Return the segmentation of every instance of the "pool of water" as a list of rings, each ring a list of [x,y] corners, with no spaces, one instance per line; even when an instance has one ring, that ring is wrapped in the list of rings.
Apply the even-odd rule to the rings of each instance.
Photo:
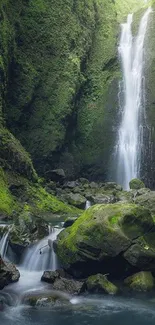
[[[34,308],[22,305],[12,307],[8,307],[3,311],[0,312],[0,324],[5,325],[104,325],[149,325],[155,325],[155,300],[142,300],[136,299],[109,297],[105,296],[103,297],[91,297],[71,298],[71,299],[68,305],[53,307],[51,309],[45,308]]]

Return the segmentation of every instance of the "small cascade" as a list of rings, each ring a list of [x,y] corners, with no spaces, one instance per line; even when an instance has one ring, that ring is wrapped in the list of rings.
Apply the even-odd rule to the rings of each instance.
[[[0,241],[0,254],[3,259],[6,259],[7,249],[8,249],[9,237],[9,230],[8,230],[5,232],[4,233]]]
[[[40,241],[36,244],[28,248],[21,267],[27,271],[35,271],[54,270],[57,268],[57,258],[55,253],[53,249],[53,241],[57,239],[58,234],[63,230],[59,228],[53,228],[49,227],[49,235]]]
[[[90,208],[91,207],[91,203],[88,199],[86,202],[85,209],[86,210]]]

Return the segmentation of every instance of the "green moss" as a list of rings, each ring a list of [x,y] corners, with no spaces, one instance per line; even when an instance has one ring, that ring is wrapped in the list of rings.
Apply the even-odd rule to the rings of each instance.
[[[152,272],[141,272],[134,274],[135,275],[129,277],[124,281],[126,285],[128,285],[132,290],[139,291],[149,291],[153,289],[154,285],[154,279],[151,273]]]
[[[137,11],[142,8],[146,7],[146,5],[143,0],[129,0],[131,1],[125,0],[116,0],[115,2],[117,13],[118,20],[121,24],[123,20],[129,13],[132,13]],[[148,2],[147,7],[150,3],[150,0],[149,3]]]
[[[106,276],[101,274],[96,274],[98,275],[93,275],[89,277],[88,278],[86,282],[87,288],[89,292],[101,293],[105,293],[113,295],[118,293],[118,289],[114,284],[109,281],[108,280]]]
[[[33,167],[32,162],[28,154],[24,149],[20,143],[6,128],[0,127],[0,161],[1,165],[7,169],[9,169],[21,174],[25,176],[29,179],[35,181],[33,180],[37,180],[37,175]]]
[[[8,185],[7,180],[3,171],[1,167],[0,170],[0,214],[5,215],[11,216],[9,215],[11,215],[13,211],[17,209],[17,205],[15,200],[12,196],[9,190],[8,189]]]
[[[30,186],[27,190],[28,196],[29,194],[30,201],[34,210],[40,214],[41,213],[42,214],[47,212],[55,214],[68,215],[75,216],[75,217],[81,214],[82,210],[76,208],[65,204],[52,195],[48,194],[45,190],[45,189],[40,186]]]
[[[143,183],[144,182],[138,179],[132,179],[129,184],[130,188],[130,189],[137,190],[143,188],[145,188],[145,184]]]
[[[94,253],[94,249],[100,252],[103,250],[102,254],[106,256],[108,250],[107,248],[107,244],[113,247],[115,241],[115,246],[114,251],[118,246],[118,252],[125,245],[130,245],[131,239],[141,236],[152,228],[154,223],[150,213],[147,209],[138,206],[134,204],[102,204],[100,205],[95,205],[87,210],[76,220],[72,226],[68,228],[59,235],[58,240],[57,253],[63,263],[74,263],[77,259],[81,259],[81,254],[85,254],[92,258],[96,255],[96,260],[99,256]],[[65,262],[67,256],[68,261]]]

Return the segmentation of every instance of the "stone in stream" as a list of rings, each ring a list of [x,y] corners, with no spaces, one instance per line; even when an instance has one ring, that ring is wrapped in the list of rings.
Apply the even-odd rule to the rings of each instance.
[[[20,277],[20,273],[19,272],[15,266],[14,264],[6,262],[3,261],[1,257],[0,258],[0,289],[2,289],[6,286],[11,283],[17,282],[18,281]]]
[[[58,270],[54,271],[46,271],[44,272],[42,277],[41,280],[42,281],[49,283],[52,285],[52,289],[55,290],[65,292],[71,294],[78,294],[82,292],[83,292],[84,285],[82,281],[78,281],[71,278],[66,278],[64,273],[63,270]]]
[[[137,291],[144,292],[152,290],[154,287],[155,286],[154,279],[151,272],[147,272],[141,271],[143,272],[139,272],[129,277],[124,280],[125,285],[126,285],[131,289],[135,291]]]
[[[86,288],[88,292],[93,293],[104,293],[108,294],[113,295],[117,294],[119,290],[115,285],[108,280],[106,275],[98,274],[97,275],[93,275],[89,277],[88,278],[86,281]]]

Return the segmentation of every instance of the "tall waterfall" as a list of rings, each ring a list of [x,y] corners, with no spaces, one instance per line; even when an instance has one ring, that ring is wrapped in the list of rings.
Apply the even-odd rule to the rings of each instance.
[[[118,137],[116,149],[117,161],[117,182],[122,185],[124,189],[128,189],[129,183],[131,179],[139,177],[141,158],[141,153],[143,145],[143,126],[145,113],[144,94],[144,78],[143,74],[144,60],[144,42],[147,29],[149,15],[153,9],[148,8],[141,20],[137,36],[134,38],[132,35],[132,26],[133,16],[132,14],[128,15],[127,22],[121,25],[122,28],[119,49],[119,53],[121,58],[123,74],[123,91],[120,89],[120,97],[123,97],[123,104],[120,104],[121,116],[121,122],[118,133]]]

